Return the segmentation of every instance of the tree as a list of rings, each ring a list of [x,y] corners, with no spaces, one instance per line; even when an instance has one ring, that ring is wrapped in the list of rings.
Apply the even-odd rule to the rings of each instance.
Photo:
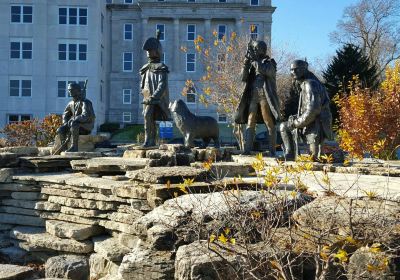
[[[323,77],[325,80],[325,85],[332,99],[337,93],[349,93],[350,89],[346,86],[352,81],[354,76],[358,76],[359,81],[361,82],[361,86],[365,88],[376,88],[378,84],[377,79],[377,70],[375,66],[370,66],[371,64],[368,58],[364,55],[359,47],[351,44],[345,44],[342,48],[336,51],[336,55],[332,60],[325,71],[323,73]],[[338,112],[335,103],[331,102],[331,107],[333,118],[337,120]]]
[[[349,6],[345,8],[342,18],[337,25],[338,30],[330,34],[332,42],[341,44],[346,43],[351,43],[360,47],[364,55],[368,56],[372,65],[376,65],[379,75],[383,75],[386,67],[392,62],[400,57],[400,31],[399,20],[400,0],[361,0],[354,5]]]

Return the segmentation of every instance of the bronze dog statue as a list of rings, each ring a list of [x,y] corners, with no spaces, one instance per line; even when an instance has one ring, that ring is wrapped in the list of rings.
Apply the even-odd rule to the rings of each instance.
[[[169,102],[169,108],[172,114],[172,116],[177,127],[184,137],[184,143],[186,147],[194,147],[194,139],[199,138],[203,139],[203,148],[209,145],[211,138],[214,142],[215,147],[219,147],[219,127],[217,122],[214,118],[207,116],[196,116],[190,112],[184,101],[179,99],[174,101],[173,103]]]

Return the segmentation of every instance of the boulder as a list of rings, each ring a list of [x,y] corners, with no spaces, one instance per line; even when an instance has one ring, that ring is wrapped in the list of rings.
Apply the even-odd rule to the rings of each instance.
[[[24,280],[29,278],[33,276],[35,271],[33,268],[25,266],[21,266],[9,264],[0,264],[0,279],[5,280]]]
[[[64,278],[74,280],[89,280],[89,265],[88,260],[85,256],[71,255],[61,255],[59,256],[51,257],[46,261],[45,268],[45,272],[46,278]]]
[[[122,233],[118,235],[118,240],[120,244],[126,247],[132,249],[139,245],[140,239],[140,238],[134,235],[123,233]]]
[[[198,169],[193,167],[179,166],[173,167],[149,167],[142,170],[134,171],[127,171],[126,176],[130,178],[148,183],[156,183],[163,184],[168,182],[173,183],[179,183],[183,182],[183,179],[188,178],[192,179],[192,178],[196,181],[201,181],[205,180],[207,176],[207,172],[203,169]]]
[[[102,279],[100,278],[105,277],[108,275],[112,275],[116,276],[118,274],[119,264],[114,262],[110,261],[102,256],[101,254],[95,253],[90,256],[89,260],[90,274],[90,279]]]
[[[127,254],[123,259],[119,268],[118,273],[121,278],[125,280],[141,280],[145,279],[152,280],[159,280],[174,279],[174,266],[173,253],[169,251],[155,251],[147,248],[143,246],[138,246],[133,249],[131,253]]]
[[[63,221],[47,220],[46,223],[46,231],[51,234],[58,237],[63,238],[69,238],[80,241],[81,240],[85,240],[93,236],[99,235],[103,232],[103,228],[95,225],[88,225],[72,223],[64,222]]]
[[[94,251],[99,254],[101,255],[108,260],[112,262],[121,262],[123,257],[127,254],[128,254],[130,250],[126,247],[120,244],[117,238],[115,238],[107,236],[100,236],[98,237],[94,237],[93,239],[94,247]]]

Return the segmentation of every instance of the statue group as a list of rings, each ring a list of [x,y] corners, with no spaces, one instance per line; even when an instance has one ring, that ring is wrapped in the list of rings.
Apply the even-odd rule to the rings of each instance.
[[[326,90],[324,86],[313,73],[308,70],[308,62],[301,60],[295,60],[291,65],[291,75],[294,81],[295,89],[300,97],[298,107],[297,114],[289,116],[286,120],[281,120],[279,100],[277,93],[276,77],[277,67],[275,60],[267,55],[268,50],[265,42],[260,40],[256,41],[250,40],[241,72],[241,78],[245,86],[234,117],[236,124],[246,124],[244,136],[245,143],[243,154],[251,154],[254,142],[256,123],[265,123],[269,133],[269,152],[270,156],[276,156],[277,131],[280,132],[283,142],[284,156],[286,160],[294,160],[299,153],[298,146],[299,140],[309,145],[310,153],[315,160],[320,156],[322,143],[326,139],[332,139],[332,117],[329,105],[330,101]],[[206,146],[212,138],[215,146],[219,146],[218,136],[219,132],[216,120],[210,117],[197,117],[189,112],[187,107],[182,105],[182,101],[169,103],[168,76],[168,67],[161,62],[162,48],[158,33],[156,38],[152,37],[146,40],[142,48],[147,54],[148,62],[140,69],[141,81],[140,87],[143,98],[143,110],[145,138],[142,148],[152,147],[156,145],[156,121],[170,121],[171,111],[175,122],[185,138],[185,146],[192,147],[194,138],[202,138]],[[83,91],[78,84],[69,84],[68,89],[73,99],[67,106],[63,115],[63,124],[57,131],[61,143],[55,154],[65,150],[72,152],[78,150],[78,139],[80,134],[89,134],[93,128],[95,116],[91,102],[85,98]]]

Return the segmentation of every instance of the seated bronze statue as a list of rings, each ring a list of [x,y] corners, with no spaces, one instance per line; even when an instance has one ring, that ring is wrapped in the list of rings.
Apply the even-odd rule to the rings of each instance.
[[[69,93],[73,100],[68,103],[65,109],[62,117],[63,125],[57,129],[57,135],[59,138],[59,145],[53,150],[53,154],[59,154],[64,151],[71,152],[78,152],[78,147],[79,135],[86,135],[90,134],[94,126],[95,116],[91,101],[85,98],[85,95],[79,84],[71,83],[68,86]],[[67,150],[68,144],[70,146]],[[86,87],[86,80],[85,87]]]

